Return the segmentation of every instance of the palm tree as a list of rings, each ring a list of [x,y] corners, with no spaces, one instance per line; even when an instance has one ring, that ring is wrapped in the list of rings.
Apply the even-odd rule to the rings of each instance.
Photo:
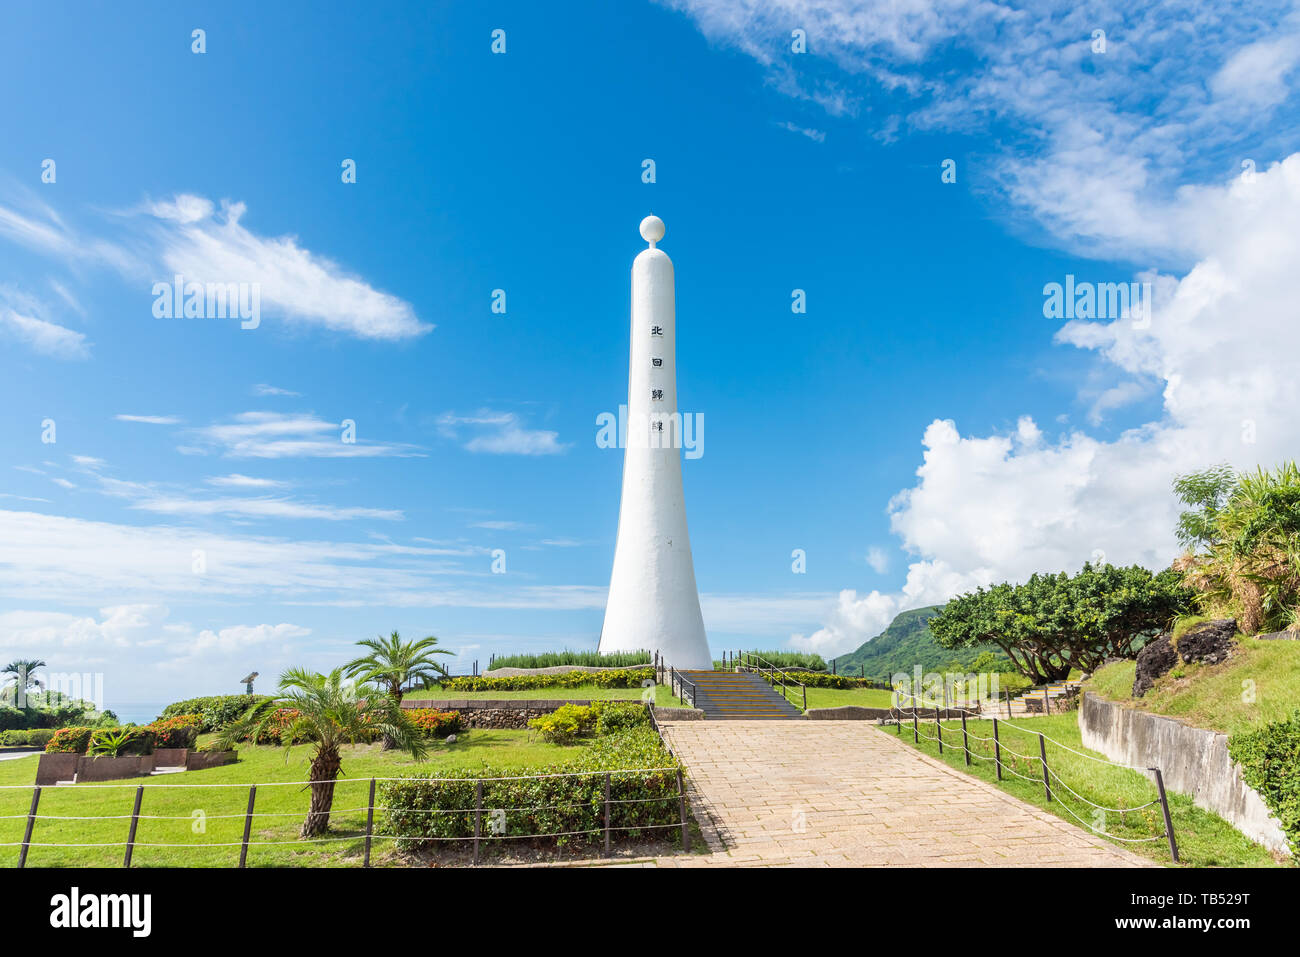
[[[411,753],[416,760],[421,760],[426,752],[422,736],[402,710],[398,701],[382,690],[344,681],[344,668],[337,668],[327,675],[294,668],[280,676],[278,694],[254,706],[241,719],[228,725],[219,735],[219,747],[227,748],[244,739],[255,741],[271,726],[283,708],[293,713],[289,725],[280,731],[286,746],[286,762],[294,740],[309,740],[315,744],[309,772],[311,795],[310,808],[299,835],[306,839],[328,831],[335,782],[341,771],[343,745],[371,739],[377,733]]]
[[[45,661],[36,659],[20,659],[12,662],[4,667],[3,674],[13,676],[14,680],[11,686],[15,691],[15,705],[22,708],[25,704],[24,700],[27,689],[33,687],[40,688],[40,682],[34,678],[34,672],[39,668],[47,666]]]
[[[447,669],[430,656],[437,654],[450,655],[454,653],[449,650],[434,647],[439,641],[434,635],[412,642],[404,642],[397,631],[393,631],[387,640],[382,637],[358,642],[360,646],[369,649],[370,653],[351,662],[347,667],[347,675],[363,682],[373,682],[384,688],[400,703],[405,687],[416,681],[426,682],[447,676]]]

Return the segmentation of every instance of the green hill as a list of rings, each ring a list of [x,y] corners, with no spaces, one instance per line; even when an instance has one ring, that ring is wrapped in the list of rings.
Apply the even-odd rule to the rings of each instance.
[[[900,613],[881,634],[861,645],[857,650],[834,659],[835,670],[842,674],[859,674],[864,667],[866,677],[882,679],[899,672],[910,673],[918,663],[925,672],[946,670],[949,665],[955,663],[966,669],[990,649],[982,648],[950,650],[939,647],[928,627],[928,621],[943,609],[941,605],[913,609]],[[993,653],[1001,664],[994,671],[1010,666],[1005,655],[994,647]]]

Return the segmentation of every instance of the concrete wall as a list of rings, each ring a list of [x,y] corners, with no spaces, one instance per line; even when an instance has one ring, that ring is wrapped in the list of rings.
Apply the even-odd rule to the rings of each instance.
[[[1243,782],[1239,767],[1228,755],[1226,734],[1187,726],[1172,719],[1123,707],[1085,692],[1078,717],[1084,746],[1122,763],[1140,767],[1160,767],[1167,789],[1192,796],[1196,805],[1215,812],[1252,839],[1275,851],[1289,853],[1286,836],[1258,793]]]

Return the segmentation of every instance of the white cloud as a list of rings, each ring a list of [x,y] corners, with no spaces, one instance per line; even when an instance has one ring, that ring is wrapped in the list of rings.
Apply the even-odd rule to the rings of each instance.
[[[293,322],[314,325],[366,339],[395,341],[426,335],[434,326],[420,321],[409,302],[375,289],[363,280],[347,274],[336,262],[299,246],[296,236],[262,237],[240,224],[246,208],[242,203],[222,202],[219,212],[209,199],[192,195],[180,195],[171,200],[152,204],[148,209],[157,220],[161,262],[169,274],[155,279],[169,282],[173,273],[183,275],[188,282],[259,284],[262,307]]]
[[[0,286],[0,332],[25,344],[36,353],[58,359],[84,359],[89,357],[90,351],[85,335],[61,325],[49,319],[40,317],[41,305],[30,298],[21,297],[10,287]]]
[[[558,432],[525,429],[516,413],[481,410],[476,414],[464,416],[449,412],[439,417],[438,426],[443,435],[459,441],[461,432],[466,426],[478,433],[463,444],[468,451],[492,454],[542,455],[562,454],[569,445],[558,442]]]
[[[118,414],[114,417],[120,421],[138,423],[160,425],[174,425],[179,424],[182,420],[176,416],[151,415]]]
[[[288,484],[281,481],[264,478],[252,477],[237,473],[227,475],[210,477],[205,481],[209,484],[221,487],[246,488],[270,488],[283,487]]]
[[[867,550],[866,560],[868,565],[878,574],[884,574],[888,571],[890,563],[888,553],[882,548],[878,546],[872,546]]]
[[[289,414],[261,411],[250,411],[236,415],[233,421],[195,429],[195,435],[218,449],[227,457],[262,458],[312,457],[335,458],[372,457],[404,457],[423,456],[423,452],[414,446],[395,443],[374,442],[358,438],[351,442],[345,442],[343,424],[324,420],[312,414]]]
[[[274,396],[291,397],[300,397],[301,393],[281,388],[267,384],[258,384],[253,387],[253,394],[262,397]]]

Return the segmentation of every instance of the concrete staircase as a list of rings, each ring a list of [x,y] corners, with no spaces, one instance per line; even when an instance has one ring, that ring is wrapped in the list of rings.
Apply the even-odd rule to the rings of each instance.
[[[1035,688],[1012,700],[1011,705],[1011,717],[1027,717],[1040,716],[1049,712],[1043,706],[1044,697],[1054,700],[1067,694],[1072,689],[1079,687],[1080,682],[1076,680],[1069,680],[1050,684],[1044,688]],[[1030,712],[1028,701],[1035,701],[1037,710]],[[1007,710],[1002,704],[1000,714],[1005,715]]]
[[[696,706],[705,713],[707,720],[730,719],[779,719],[802,718],[802,712],[758,674],[718,671],[680,671],[681,675],[695,684],[697,689]]]

